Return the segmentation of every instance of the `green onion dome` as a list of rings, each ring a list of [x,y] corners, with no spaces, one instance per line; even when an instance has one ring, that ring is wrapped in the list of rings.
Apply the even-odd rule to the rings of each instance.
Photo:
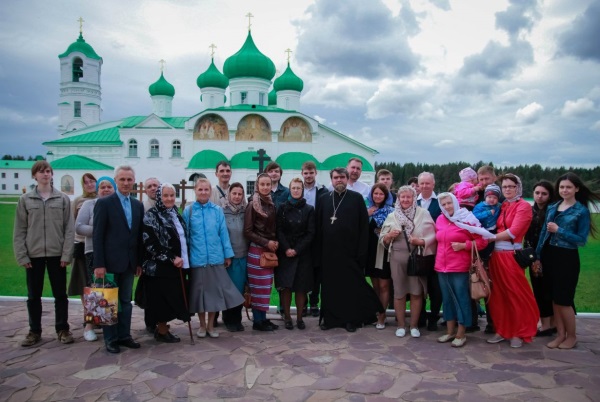
[[[149,86],[149,92],[151,96],[163,95],[173,97],[175,93],[175,89],[173,85],[168,82],[164,77],[162,71],[160,78],[154,83]]]
[[[88,43],[86,43],[81,32],[78,39],[69,46],[66,51],[58,56],[59,58],[63,58],[74,52],[79,52],[83,54],[87,57],[91,59],[101,60],[101,58]]]
[[[240,50],[225,61],[223,69],[224,73],[229,79],[245,77],[252,77],[270,80],[274,77],[276,71],[274,63],[266,56],[260,52],[254,43],[249,30],[246,41]]]
[[[214,63],[214,59],[213,59],[208,69],[203,73],[198,76],[197,81],[197,86],[202,89],[203,88],[215,87],[216,88],[226,89],[229,84],[229,79],[223,74],[218,70]]]
[[[275,89],[273,89],[269,92],[268,97],[268,104],[269,106],[274,105],[276,106],[277,104],[277,95]]]
[[[303,81],[292,71],[288,61],[288,66],[282,75],[275,79],[273,86],[275,91],[287,90],[291,90],[301,92],[303,88]]]

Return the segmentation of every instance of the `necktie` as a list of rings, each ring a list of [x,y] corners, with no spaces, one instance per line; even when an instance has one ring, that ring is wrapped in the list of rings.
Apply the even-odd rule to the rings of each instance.
[[[131,229],[132,223],[132,213],[130,199],[129,197],[125,197],[123,201],[123,207],[126,217],[129,228]]]

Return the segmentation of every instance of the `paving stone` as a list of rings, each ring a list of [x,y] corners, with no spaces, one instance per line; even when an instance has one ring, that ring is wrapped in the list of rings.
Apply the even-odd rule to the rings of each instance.
[[[329,377],[319,378],[312,384],[311,388],[319,390],[334,390],[341,389],[349,381],[346,379],[331,376]]]
[[[309,387],[317,381],[314,378],[302,373],[294,372],[283,374],[283,369],[276,377],[272,385],[272,388],[277,389],[285,389],[297,387]],[[282,377],[286,377],[283,381]]]
[[[74,397],[77,398],[84,396],[96,396],[101,394],[103,390],[123,385],[127,385],[127,382],[119,379],[102,379],[98,380],[83,380],[81,384],[77,388]]]
[[[245,373],[246,383],[247,388],[252,388],[254,385],[259,376],[262,374],[265,369],[263,368],[257,368],[256,366],[252,365],[247,365],[245,369]]]
[[[188,384],[184,382],[177,382],[171,386],[166,389],[166,392],[170,395],[172,395],[177,398],[187,398],[188,394]]]
[[[7,393],[2,393],[2,397],[7,397],[8,402],[15,402],[30,401],[33,394],[34,388],[27,388],[19,390],[13,388]]]
[[[22,389],[26,388],[33,387],[40,383],[38,379],[32,376],[25,373],[22,373],[10,378],[4,382],[4,385],[12,387],[18,389]]]
[[[410,391],[404,394],[403,395],[403,400],[412,401],[456,401],[459,391],[457,390],[419,390],[417,391]]]
[[[110,376],[121,369],[118,365],[108,365],[106,366],[97,367],[92,369],[80,371],[72,375],[75,377],[82,379],[101,379],[106,378]]]
[[[54,385],[45,385],[43,384],[37,387],[32,387],[33,392],[28,400],[31,401],[47,401],[52,399],[52,395],[61,387]]]
[[[173,364],[169,363],[169,364],[160,365],[151,370],[156,373],[170,378],[177,379],[181,375],[190,369],[193,366],[190,364]]]
[[[393,385],[394,381],[392,377],[385,373],[369,370],[353,379],[346,385],[345,390],[349,392],[364,394],[378,394],[388,389]]]
[[[356,377],[358,374],[363,372],[365,367],[365,363],[357,361],[345,359],[338,359],[329,365],[328,370],[327,368],[328,373],[337,377],[347,378],[350,379]]]
[[[509,381],[498,381],[500,382],[483,383],[479,383],[479,387],[485,392],[489,395],[494,396],[501,396],[509,394],[522,393],[528,390]]]
[[[528,389],[543,389],[552,388],[557,385],[552,376],[545,375],[541,375],[536,373],[526,373],[512,380],[513,383]]]
[[[456,375],[456,379],[462,382],[480,384],[494,382],[513,379],[519,374],[506,371],[493,370],[489,369],[463,369],[458,371]]]
[[[573,402],[589,402],[589,398],[587,396],[585,391],[580,389],[569,387],[561,387],[540,391],[544,396],[550,400],[560,402],[566,401]]]
[[[159,395],[163,390],[171,386],[176,383],[176,380],[164,376],[158,375],[156,378],[145,381],[145,383],[155,395]]]
[[[420,375],[411,373],[404,373],[394,380],[392,386],[383,392],[384,396],[392,398],[399,399],[407,392],[412,390],[422,381],[422,377]]]

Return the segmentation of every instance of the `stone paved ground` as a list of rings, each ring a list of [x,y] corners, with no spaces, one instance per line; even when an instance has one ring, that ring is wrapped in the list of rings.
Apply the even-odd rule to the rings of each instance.
[[[520,349],[511,349],[506,342],[496,345],[486,345],[484,333],[470,335],[466,347],[457,350],[434,341],[441,333],[423,332],[421,339],[395,338],[393,326],[379,332],[373,327],[360,329],[352,335],[341,329],[320,331],[315,318],[306,319],[308,328],[304,331],[280,329],[274,333],[261,333],[251,330],[245,321],[246,331],[241,333],[222,333],[219,339],[198,339],[191,346],[186,325],[173,323],[172,330],[183,339],[179,344],[159,344],[143,330],[142,311],[134,306],[133,336],[143,345],[139,350],[125,350],[119,355],[107,354],[101,342],[85,342],[82,337],[82,329],[75,318],[83,313],[77,302],[70,302],[72,330],[77,342],[72,345],[61,345],[55,339],[53,328],[53,304],[44,302],[43,341],[39,347],[23,348],[18,343],[27,332],[26,302],[2,301],[0,305],[0,400],[17,401],[43,401],[66,400],[101,401],[109,400],[128,401],[216,400],[343,401],[429,400],[454,401],[600,401],[600,319],[578,318],[579,345],[572,351],[549,350],[544,345],[548,338],[539,339]]]

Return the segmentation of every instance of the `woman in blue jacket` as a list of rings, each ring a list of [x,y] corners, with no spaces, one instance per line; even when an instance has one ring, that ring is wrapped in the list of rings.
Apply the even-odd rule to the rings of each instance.
[[[230,241],[224,215],[222,208],[210,202],[211,184],[207,179],[201,178],[196,183],[195,187],[196,201],[185,209],[183,215],[187,228],[188,245],[190,254],[191,277],[190,286],[190,313],[198,313],[200,322],[200,328],[196,335],[202,339],[207,335],[212,338],[216,338],[220,335],[213,327],[215,312],[226,310],[243,304],[243,297],[232,282],[226,270],[231,264],[231,260],[234,254]],[[207,321],[205,312],[209,314]]]
[[[600,194],[594,193],[573,173],[569,172],[558,178],[555,185],[555,192],[562,198],[558,202],[549,206],[536,251],[543,270],[543,274],[549,281],[551,288],[555,323],[558,332],[557,337],[546,345],[550,348],[571,349],[577,344],[574,297],[580,270],[578,247],[584,246],[590,233],[595,237],[597,232],[590,215],[588,202],[600,202]]]

